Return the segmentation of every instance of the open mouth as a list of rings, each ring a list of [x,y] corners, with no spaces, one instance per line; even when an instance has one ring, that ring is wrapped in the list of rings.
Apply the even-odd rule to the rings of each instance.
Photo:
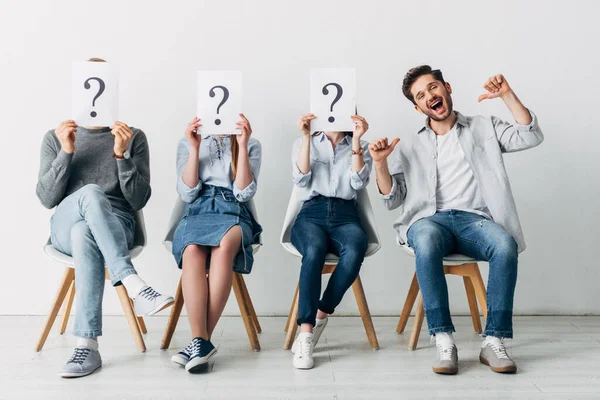
[[[436,98],[430,103],[429,108],[438,113],[443,111],[444,109],[443,103],[443,99],[441,98]]]

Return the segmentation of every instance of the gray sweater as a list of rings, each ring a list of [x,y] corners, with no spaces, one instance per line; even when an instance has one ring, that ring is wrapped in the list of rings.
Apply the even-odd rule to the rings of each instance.
[[[112,206],[131,213],[144,207],[151,195],[149,163],[149,148],[144,132],[132,127],[133,135],[129,146],[130,158],[121,160],[113,157],[114,138],[111,134],[110,128],[90,129],[78,127],[75,136],[75,152],[69,155],[63,151],[54,130],[47,132],[42,143],[40,167],[36,193],[42,204],[49,209],[55,207],[66,197],[88,184],[98,184],[103,190]]]

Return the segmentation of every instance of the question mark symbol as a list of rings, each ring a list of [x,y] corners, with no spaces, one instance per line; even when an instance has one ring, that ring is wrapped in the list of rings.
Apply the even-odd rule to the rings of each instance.
[[[221,89],[223,92],[223,97],[217,108],[217,113],[218,115],[221,107],[221,106],[225,104],[229,97],[229,91],[226,87],[222,86],[215,86],[209,90],[209,96],[212,98],[216,96],[214,89]],[[220,125],[222,121],[218,118],[214,121],[216,125]]]
[[[337,89],[337,93],[330,107],[330,111],[333,112],[333,108],[334,106],[340,99],[342,97],[343,91],[342,87],[337,83],[329,83],[324,86],[323,85],[322,91],[323,95],[328,95],[330,91],[326,88],[329,86],[333,86]],[[335,120],[334,116],[330,116],[328,120],[332,124]]]
[[[105,84],[103,80],[97,77],[89,77],[84,83],[84,88],[90,90],[91,86],[89,82],[92,80],[96,80],[98,82],[99,86],[98,91],[94,98],[93,99],[92,106],[95,107],[95,103],[97,99],[101,96],[105,89]],[[94,111],[93,110],[90,114],[91,117],[96,117],[97,115],[98,114]]]

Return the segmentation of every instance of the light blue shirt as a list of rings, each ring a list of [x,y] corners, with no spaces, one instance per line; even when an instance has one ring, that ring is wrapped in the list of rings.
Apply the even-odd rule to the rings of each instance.
[[[185,137],[179,141],[177,153],[177,191],[181,199],[187,203],[192,203],[198,196],[204,184],[226,188],[232,191],[238,202],[245,202],[251,199],[256,193],[257,183],[261,162],[261,143],[257,140],[251,137],[248,144],[249,162],[253,178],[252,182],[245,189],[239,189],[232,180],[232,170],[231,137],[208,136],[202,138],[199,151],[199,159],[198,172],[199,180],[196,186],[191,188],[186,185],[182,177],[191,149],[189,142]]]
[[[458,139],[466,160],[472,170],[478,187],[493,220],[515,239],[520,253],[526,246],[515,203],[504,164],[503,153],[522,151],[539,145],[544,137],[535,115],[530,111],[532,121],[528,126],[507,122],[493,116],[489,118],[481,116],[467,117],[457,112],[457,129]],[[416,133],[403,138],[389,158],[389,167],[392,178],[392,188],[389,194],[381,196],[385,205],[389,209],[400,208],[399,216],[393,225],[400,243],[406,243],[408,230],[413,223],[436,213],[437,164],[436,159],[436,135],[427,124]]]
[[[372,159],[368,149],[368,142],[361,140],[361,146],[363,150],[364,167],[358,172],[352,171],[352,139],[350,135],[346,135],[334,148],[323,132],[310,136],[310,171],[304,175],[297,166],[297,161],[303,139],[299,138],[294,142],[292,154],[293,176],[294,183],[301,189],[300,200],[305,201],[319,195],[327,197],[333,197],[347,200],[356,199],[356,191],[364,189],[369,183],[372,166]]]

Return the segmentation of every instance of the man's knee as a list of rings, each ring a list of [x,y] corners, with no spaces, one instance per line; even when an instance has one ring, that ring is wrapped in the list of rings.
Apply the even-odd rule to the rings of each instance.
[[[496,238],[495,239],[490,248],[492,257],[497,257],[505,259],[516,259],[518,256],[518,246],[516,242],[512,236],[505,232]]]
[[[106,195],[100,186],[96,184],[89,184],[82,187],[79,191],[81,197],[84,201],[86,205],[91,205],[100,204],[104,202],[108,202]]]
[[[434,255],[443,252],[444,235],[436,224],[425,220],[416,222],[410,229],[409,234],[409,245],[414,249],[415,253],[423,256]]]
[[[89,227],[85,221],[80,221],[73,226],[71,230],[71,246],[73,251],[76,252],[79,250],[87,251],[91,248],[97,248],[97,245]]]

